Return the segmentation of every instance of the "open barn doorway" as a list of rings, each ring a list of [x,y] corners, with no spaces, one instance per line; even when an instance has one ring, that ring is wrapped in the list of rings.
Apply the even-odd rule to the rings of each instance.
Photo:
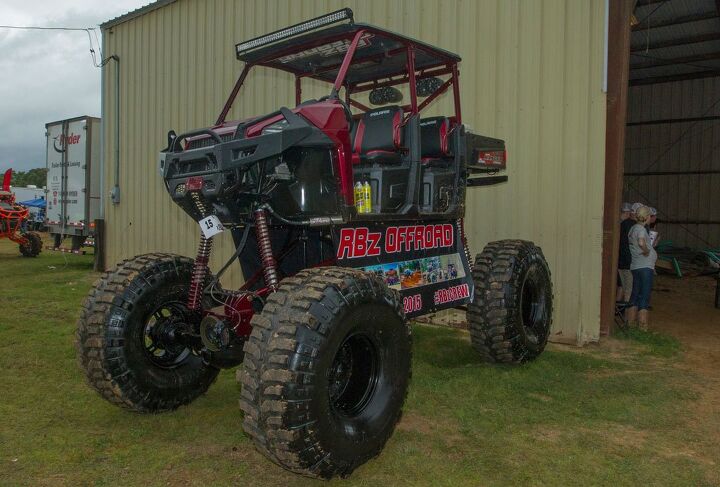
[[[621,195],[620,200],[606,201],[606,219],[620,220],[622,204],[652,208],[648,235],[657,253],[656,272],[651,300],[650,324],[657,330],[703,334],[702,327],[716,321],[718,270],[720,266],[720,86],[720,0],[637,0],[624,7],[631,8],[628,46],[628,74],[624,128],[622,136],[622,177],[619,188],[611,188],[614,196]],[[683,326],[679,315],[669,320],[667,315],[675,315],[671,303],[704,311]],[[606,294],[611,285],[610,276],[606,276],[604,329],[608,331],[612,325],[609,308],[613,307]],[[626,224],[613,235],[616,240],[629,228]],[[619,301],[627,298],[620,288],[614,293]]]

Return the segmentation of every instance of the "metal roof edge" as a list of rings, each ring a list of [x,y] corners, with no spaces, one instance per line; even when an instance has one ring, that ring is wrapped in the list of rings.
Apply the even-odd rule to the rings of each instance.
[[[72,122],[82,120],[94,120],[101,121],[100,117],[85,115],[78,116],[49,122],[48,121],[45,125],[46,128],[52,125],[56,125],[60,123],[68,122]]]
[[[101,24],[100,27],[103,30],[109,29],[123,23],[173,3],[178,0],[157,0],[149,4],[127,13],[109,20]]]

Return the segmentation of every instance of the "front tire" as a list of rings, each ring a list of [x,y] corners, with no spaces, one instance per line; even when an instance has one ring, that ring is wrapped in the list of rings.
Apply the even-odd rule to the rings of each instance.
[[[21,235],[27,240],[27,244],[19,244],[19,250],[23,257],[37,257],[41,253],[42,249],[42,240],[39,234],[35,232],[28,232]]]
[[[523,363],[537,358],[546,347],[552,322],[552,305],[553,297],[550,270],[541,250],[531,242],[519,240],[506,240],[489,243],[476,258],[472,272],[475,285],[475,298],[468,306],[467,316],[472,344],[485,361],[492,363]]]
[[[188,294],[193,261],[188,258],[167,254],[147,254],[127,260],[102,276],[84,302],[76,337],[78,359],[90,385],[106,400],[121,407],[139,412],[158,412],[172,410],[189,403],[206,392],[219,373],[219,369],[207,364],[178,338],[180,332],[190,327],[191,319],[185,304]]]
[[[278,290],[269,297],[262,313],[253,317],[253,332],[245,347],[244,369],[238,374],[242,389],[240,405],[245,414],[243,426],[259,450],[279,465],[300,474],[327,479],[337,475],[346,476],[359,466],[380,453],[399,419],[409,383],[411,360],[411,332],[403,314],[398,295],[374,277],[357,270],[330,267],[309,269],[282,281]]]

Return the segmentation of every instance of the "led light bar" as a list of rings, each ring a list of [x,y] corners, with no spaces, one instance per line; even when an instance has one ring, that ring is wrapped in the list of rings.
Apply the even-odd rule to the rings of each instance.
[[[289,27],[240,43],[236,45],[236,53],[238,56],[253,49],[270,44],[277,41],[288,38],[322,27],[346,20],[353,21],[353,12],[350,8],[345,8]]]

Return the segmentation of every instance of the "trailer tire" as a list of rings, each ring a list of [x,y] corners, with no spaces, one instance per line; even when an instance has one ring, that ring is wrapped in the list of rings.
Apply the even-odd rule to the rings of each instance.
[[[475,288],[474,300],[468,305],[467,317],[472,345],[488,363],[521,363],[535,359],[542,353],[547,343],[552,322],[552,306],[553,296],[550,270],[541,250],[531,242],[519,240],[503,240],[489,243],[475,259],[472,271]]]
[[[253,331],[245,347],[245,362],[237,376],[242,388],[240,406],[244,414],[243,428],[260,451],[282,467],[307,476],[329,479],[337,475],[346,476],[359,466],[380,453],[400,418],[411,373],[411,331],[402,311],[399,295],[375,277],[354,269],[328,267],[308,269],[282,281],[277,291],[270,295],[263,310],[252,318]]]
[[[71,250],[74,252],[79,252],[82,248],[82,247],[86,240],[86,237],[81,235],[73,235],[72,238],[72,243]]]
[[[205,363],[202,358],[175,338],[186,314],[185,300],[188,293],[193,263],[191,259],[170,254],[146,254],[123,261],[97,281],[84,302],[76,335],[76,346],[79,365],[84,372],[89,383],[101,396],[113,404],[138,412],[159,412],[172,410],[189,403],[207,391],[219,373],[219,369]]]
[[[42,240],[39,234],[35,232],[28,232],[21,235],[28,240],[28,243],[24,245],[23,244],[19,245],[19,249],[23,257],[37,257],[41,253],[42,249]]]

